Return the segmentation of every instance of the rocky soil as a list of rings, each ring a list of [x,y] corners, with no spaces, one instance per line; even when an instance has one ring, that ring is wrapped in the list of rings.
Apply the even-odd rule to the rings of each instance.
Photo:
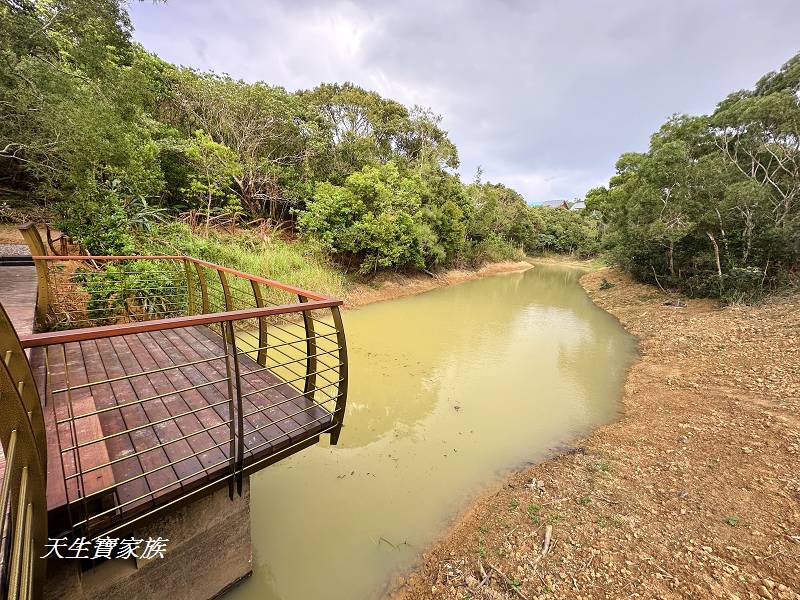
[[[800,599],[800,297],[777,299],[759,307],[719,307],[716,303],[667,296],[658,289],[636,283],[615,270],[605,269],[586,274],[581,282],[597,304],[619,318],[624,327],[639,338],[641,358],[630,370],[623,392],[621,419],[596,431],[554,459],[515,473],[500,487],[480,499],[439,544],[425,555],[416,572],[396,582],[394,596],[404,599],[599,598],[727,598]],[[604,278],[614,286],[600,289]]]

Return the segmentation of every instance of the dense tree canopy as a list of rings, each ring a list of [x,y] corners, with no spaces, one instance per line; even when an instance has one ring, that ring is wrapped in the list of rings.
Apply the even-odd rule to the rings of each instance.
[[[501,185],[477,182],[466,187],[454,172],[459,164],[457,149],[441,126],[441,117],[422,107],[411,108],[349,83],[324,84],[294,93],[263,82],[250,83],[168,64],[133,42],[125,4],[117,0],[4,0],[0,5],[0,191],[4,202],[34,202],[54,206],[62,227],[93,252],[132,252],[131,224],[145,224],[151,214],[186,214],[207,233],[211,222],[287,221],[308,237],[318,240],[330,253],[366,272],[392,267],[422,268],[511,257],[525,250],[591,251],[578,236],[595,231],[587,218],[565,211],[551,214],[528,207],[520,195]]]
[[[171,65],[132,42],[129,16],[120,0],[1,0],[0,19],[0,205],[44,205],[55,209],[60,226],[94,252],[119,253],[134,251],[131,232],[158,215],[186,216],[206,234],[212,223],[245,224],[257,219],[290,228],[325,248],[329,254],[365,273],[386,268],[424,268],[505,258],[548,251],[593,254],[602,247],[638,277],[698,294],[748,298],[779,285],[798,265],[800,237],[800,54],[750,88],[730,94],[710,116],[674,115],[652,136],[648,152],[622,154],[609,185],[588,192],[585,211],[570,211],[529,206],[519,194],[504,185],[477,180],[465,186],[458,176],[459,155],[437,115],[420,107],[411,108],[350,83],[332,83],[294,92],[262,82],[251,83]]]
[[[699,295],[720,295],[733,299],[748,299],[780,284],[789,272],[797,268],[800,245],[800,55],[795,56],[778,71],[764,76],[753,89],[731,93],[710,116],[674,116],[652,137],[648,152],[623,154],[617,163],[617,171],[607,187],[589,191],[586,198],[587,207],[601,215],[605,231],[605,245],[624,266],[643,279],[667,283]]]

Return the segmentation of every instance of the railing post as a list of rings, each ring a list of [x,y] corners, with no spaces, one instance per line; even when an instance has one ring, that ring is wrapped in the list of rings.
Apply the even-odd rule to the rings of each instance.
[[[223,292],[225,306],[225,310],[229,311],[233,310],[233,305],[230,290],[229,284],[226,275],[224,271],[218,270],[218,273]]]
[[[317,358],[316,359],[317,349],[313,319],[309,310],[302,311],[305,329],[306,345],[306,371],[303,394],[310,400],[313,401],[316,384]],[[306,303],[309,299],[302,295],[298,295],[298,298],[301,303]]]
[[[195,268],[201,291],[202,314],[209,314],[209,300],[207,282],[201,265],[195,262]]]
[[[234,321],[227,321],[227,331],[224,322],[222,336],[227,338],[230,347],[229,351],[233,359],[234,375],[232,382],[236,397],[236,405],[235,412],[237,416],[236,459],[234,470],[237,492],[241,497],[243,486],[243,458],[244,450],[243,415],[240,372],[240,368]],[[226,311],[234,310],[228,279],[224,271],[217,270],[223,292]]]
[[[231,368],[231,359],[228,344],[229,335],[227,329],[230,323],[222,322],[221,325],[222,330],[221,335],[223,346],[223,353],[225,357],[225,363],[228,398],[229,442],[229,476],[228,480],[229,494],[230,499],[233,500],[234,490],[234,482],[237,478],[236,471],[238,460],[236,425],[234,402],[234,388],[233,380],[234,372]]]
[[[41,325],[46,322],[48,316],[49,306],[49,291],[48,268],[46,261],[34,260],[37,273],[37,280],[38,284],[36,306],[37,321]],[[48,252],[34,223],[26,223],[19,228],[22,235],[28,245],[33,256],[47,256]]]
[[[342,428],[345,412],[348,388],[348,361],[346,341],[343,324],[338,306],[333,306],[331,312],[336,330],[339,364],[339,381],[337,389],[337,393],[336,404],[334,412],[335,427],[331,431],[330,441],[334,446],[337,442]]]
[[[266,368],[267,358],[267,350],[268,340],[267,321],[267,317],[260,317],[258,320],[259,336],[258,334],[259,343],[259,348],[257,356],[257,363]],[[264,302],[261,290],[260,285],[257,281],[251,280],[251,285],[257,309],[264,307]]]
[[[244,433],[244,421],[242,395],[241,391],[240,366],[234,326],[234,321],[228,322],[234,368],[236,398],[237,432],[236,468],[235,468],[237,492],[240,497],[242,495],[243,483]]]
[[[191,275],[190,261],[184,257],[183,261],[186,280],[187,288],[187,304],[188,314],[192,315],[196,314],[195,298],[194,293],[194,287]]]
[[[45,461],[39,454],[39,444],[30,420],[31,416],[20,396],[18,382],[15,375],[4,361],[0,361],[0,406],[4,407],[0,413],[0,442],[5,458],[0,496],[0,515],[3,515],[0,533],[6,547],[0,575],[5,579],[8,598],[29,597],[40,598],[45,572],[45,561],[39,557],[39,550],[45,545],[47,533],[46,478]]]
[[[0,304],[0,346],[5,350],[1,358],[14,381],[17,393],[22,401],[33,432],[38,452],[41,459],[41,468],[45,473],[47,469],[46,461],[47,457],[46,435],[40,395],[28,361],[17,334],[5,309]]]

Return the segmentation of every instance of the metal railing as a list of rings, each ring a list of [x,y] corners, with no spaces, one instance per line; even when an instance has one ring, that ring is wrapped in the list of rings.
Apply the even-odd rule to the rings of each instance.
[[[42,411],[36,387],[26,357],[5,310],[0,305],[0,347],[3,351],[0,357],[0,441],[2,448],[0,459],[0,477],[2,484],[0,491],[0,597],[14,600],[40,597],[45,573],[45,561],[39,557],[47,535],[46,476],[47,468],[46,441]]]
[[[186,256],[34,256],[38,280],[37,314],[40,328],[50,330],[21,337],[21,347],[30,351],[30,361],[41,387],[47,435],[56,436],[63,483],[47,490],[51,507],[51,530],[78,532],[95,537],[119,530],[205,490],[225,484],[241,493],[243,476],[316,442],[321,433],[330,433],[332,444],[337,442],[343,423],[347,391],[347,350],[339,307],[342,301]]]

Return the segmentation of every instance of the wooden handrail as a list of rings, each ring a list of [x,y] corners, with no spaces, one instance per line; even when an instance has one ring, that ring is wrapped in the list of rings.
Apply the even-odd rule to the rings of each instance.
[[[264,317],[281,314],[336,307],[343,305],[343,300],[322,300],[260,308],[256,308],[154,320],[42,333],[31,334],[19,337],[22,348],[30,348],[72,342],[98,339],[163,330]]]
[[[90,261],[131,260],[188,260],[196,264],[227,273],[266,285],[271,287],[319,301],[327,301],[332,299],[324,295],[269,279],[243,272],[189,256],[182,255],[168,256],[102,256],[79,255],[75,256],[32,256],[33,261],[67,261],[71,260]]]

